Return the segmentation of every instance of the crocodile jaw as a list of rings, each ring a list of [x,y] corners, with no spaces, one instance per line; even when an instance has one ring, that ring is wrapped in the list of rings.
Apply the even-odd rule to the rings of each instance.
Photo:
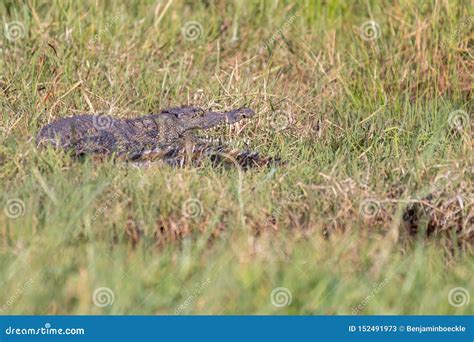
[[[254,111],[248,108],[242,108],[226,112],[207,112],[201,117],[195,118],[185,123],[184,126],[185,130],[200,129],[208,129],[213,128],[220,125],[236,123],[245,118],[249,118],[255,115]]]
[[[224,113],[227,125],[228,124],[232,124],[244,119],[254,117],[255,113],[252,109],[248,108],[240,108],[235,110],[234,110]]]

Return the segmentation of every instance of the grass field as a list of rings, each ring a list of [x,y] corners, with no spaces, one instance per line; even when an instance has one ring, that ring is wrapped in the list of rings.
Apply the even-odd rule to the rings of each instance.
[[[68,1],[0,1],[2,24],[0,70],[0,191],[0,314],[473,314],[474,273],[473,132],[474,13],[471,1],[226,1]],[[245,171],[204,166],[178,169],[163,167],[138,168],[111,160],[99,163],[90,159],[76,160],[62,151],[36,149],[33,138],[41,126],[57,118],[85,112],[109,113],[118,117],[132,117],[187,103],[222,110],[248,105],[258,113],[252,120],[234,127],[223,127],[209,133],[236,148],[247,148],[285,161],[282,165]]]

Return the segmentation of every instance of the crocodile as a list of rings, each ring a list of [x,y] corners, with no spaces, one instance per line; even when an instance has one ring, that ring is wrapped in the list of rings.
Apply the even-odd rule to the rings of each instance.
[[[233,150],[224,145],[215,144],[204,140],[194,133],[198,130],[207,130],[225,124],[235,124],[243,119],[253,117],[256,113],[249,108],[244,107],[225,112],[211,111],[205,111],[198,107],[187,106],[164,109],[156,114],[151,114],[129,119],[119,119],[109,115],[103,115],[85,114],[59,119],[41,128],[36,138],[37,145],[41,147],[49,145],[71,151],[77,156],[89,155],[102,156],[114,155],[123,159],[146,163],[159,160],[173,166],[181,166],[189,162],[196,164],[203,162],[203,157],[210,156],[214,160],[232,159],[241,165],[247,167],[254,165],[266,164],[268,160],[259,156],[256,152]]]

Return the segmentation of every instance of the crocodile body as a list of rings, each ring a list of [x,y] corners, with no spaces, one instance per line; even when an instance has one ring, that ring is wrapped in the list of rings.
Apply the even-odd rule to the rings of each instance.
[[[194,164],[199,164],[204,156],[230,155],[242,165],[247,166],[259,160],[258,154],[246,151],[236,152],[222,145],[217,145],[201,140],[195,136],[194,131],[201,129],[209,129],[220,125],[236,123],[242,119],[251,117],[255,114],[250,108],[242,108],[226,112],[206,112],[196,107],[167,108],[156,114],[152,114],[131,119],[119,119],[106,115],[92,115],[88,114],[59,119],[43,127],[37,136],[37,145],[42,146],[50,144],[56,147],[72,151],[78,156],[87,154],[107,156],[112,154],[126,159],[148,163],[154,160],[161,160],[170,165],[177,166],[190,162]]]

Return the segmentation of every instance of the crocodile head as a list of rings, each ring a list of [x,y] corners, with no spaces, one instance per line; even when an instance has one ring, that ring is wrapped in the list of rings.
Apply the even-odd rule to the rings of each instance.
[[[210,111],[206,112],[200,108],[194,107],[182,107],[180,108],[170,108],[162,111],[157,115],[153,115],[152,119],[154,123],[150,127],[157,127],[158,131],[159,143],[164,144],[174,143],[183,138],[194,140],[195,136],[193,131],[198,130],[207,130],[225,124],[233,124],[238,122],[245,118],[249,118],[255,115],[254,111],[248,108],[241,108],[225,112]]]
[[[249,108],[242,107],[238,109],[225,112],[216,112],[212,111],[206,112],[201,116],[196,115],[187,117],[180,122],[185,131],[191,130],[206,129],[210,129],[220,125],[237,123],[243,119],[251,117],[255,115],[255,112]]]

